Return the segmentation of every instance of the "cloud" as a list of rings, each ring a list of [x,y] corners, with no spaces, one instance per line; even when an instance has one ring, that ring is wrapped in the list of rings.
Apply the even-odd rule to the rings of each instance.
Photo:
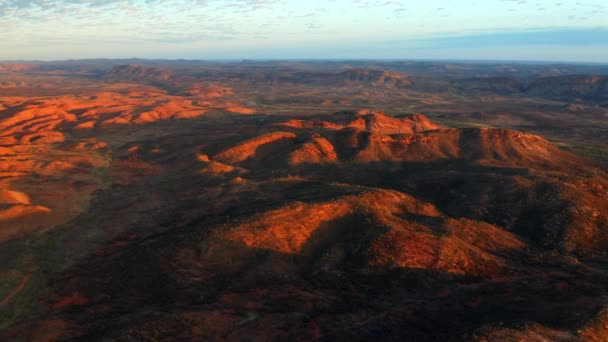
[[[600,28],[596,29],[558,29],[534,31],[502,32],[456,36],[448,36],[414,40],[416,45],[427,48],[431,47],[448,48],[472,48],[483,47],[516,46],[553,45],[573,46],[596,45],[608,45],[608,29]]]
[[[226,8],[237,8],[245,10],[254,10],[269,8],[280,2],[277,0],[4,0],[0,0],[0,17],[9,15],[24,18],[51,13],[61,13],[70,14],[75,8],[84,9],[92,9],[106,7],[115,12],[127,12],[137,8],[189,9],[206,7],[210,4],[212,4]]]
[[[423,1],[388,0],[101,0],[0,0],[0,55],[10,54],[13,47],[41,51],[35,46],[48,46],[47,54],[54,54],[57,49],[74,47],[71,51],[93,50],[103,42],[104,48],[114,46],[108,53],[122,53],[127,45],[135,50],[137,46],[149,46],[159,51],[191,48],[206,52],[219,45],[235,51],[264,47],[264,51],[287,46],[294,51],[305,43],[310,51],[321,54],[329,48],[342,43],[380,54],[381,49],[371,49],[370,46],[393,47],[382,43],[390,40],[395,46],[429,48],[469,48],[499,46],[534,46],[540,44],[572,46],[608,45],[606,41],[608,25],[602,18],[608,8],[599,0],[577,0],[577,5],[565,1],[551,0]],[[560,24],[573,29],[534,29],[540,27],[553,27]],[[589,29],[589,27],[603,27],[607,29]],[[47,58],[41,52],[37,57]]]

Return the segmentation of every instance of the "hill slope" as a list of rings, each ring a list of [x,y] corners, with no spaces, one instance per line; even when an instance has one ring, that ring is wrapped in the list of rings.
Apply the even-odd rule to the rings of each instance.
[[[5,340],[82,339],[153,340],[172,339],[195,340],[293,339],[320,340],[461,340],[566,336],[576,339],[600,335],[608,294],[605,252],[608,246],[608,174],[536,135],[501,129],[472,128],[444,129],[421,114],[391,117],[381,112],[365,110],[308,118],[261,116],[236,116],[205,120],[159,120],[150,125],[125,125],[136,136],[117,134],[111,129],[98,130],[99,137],[126,139],[112,144],[112,157],[108,170],[112,182],[70,228],[51,236],[47,242],[71,248],[43,249],[39,258],[58,264],[35,307],[0,333]],[[0,200],[7,206],[26,206],[36,202],[14,189],[0,193]],[[14,289],[20,290],[23,278],[15,277]]]

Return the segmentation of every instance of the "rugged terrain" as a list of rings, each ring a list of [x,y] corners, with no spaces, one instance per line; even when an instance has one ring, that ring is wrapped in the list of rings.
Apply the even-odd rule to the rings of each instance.
[[[511,66],[515,71],[505,76],[505,66],[496,66],[489,78],[479,76],[465,66],[452,77],[437,78],[436,67],[421,63],[418,76],[403,73],[411,65],[397,64],[378,72],[379,64],[346,68],[328,64],[224,65],[149,62],[142,65],[87,61],[80,64],[7,66],[0,68],[0,236],[0,340],[324,340],[605,341],[608,334],[608,174],[605,168],[606,110],[601,104],[600,78],[567,76],[540,68]],[[563,82],[551,77],[568,77],[568,81],[589,84],[564,94]],[[474,69],[487,75],[489,66]]]

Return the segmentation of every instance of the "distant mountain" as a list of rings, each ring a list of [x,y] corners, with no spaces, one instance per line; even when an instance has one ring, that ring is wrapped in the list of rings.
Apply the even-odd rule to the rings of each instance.
[[[110,81],[126,81],[142,83],[153,82],[165,82],[170,80],[173,76],[171,72],[162,68],[142,66],[140,65],[122,65],[113,68],[104,74],[104,79]]]
[[[521,93],[524,87],[524,83],[514,78],[506,77],[475,77],[477,78],[459,79],[450,81],[450,84],[462,92],[476,92],[493,93],[505,95]]]
[[[271,85],[286,83],[327,87],[379,87],[408,90],[430,93],[449,93],[463,95],[490,94],[505,95],[531,96],[566,102],[579,101],[599,103],[608,101],[608,76],[594,75],[574,75],[536,78],[527,87],[524,81],[514,77],[496,76],[443,79],[420,76],[414,76],[394,71],[368,68],[351,68],[338,73],[296,70],[287,68],[264,68],[254,69],[244,73],[238,70],[221,76],[217,74],[194,71],[187,73],[183,70],[178,74],[163,68],[158,67],[128,64],[115,67],[104,73],[103,79],[110,81],[133,82],[165,86],[175,86],[179,84],[182,89],[186,84],[204,81],[219,82],[228,79]]]
[[[549,77],[541,78],[536,80],[529,85],[526,90],[526,94],[539,97],[561,101],[566,101],[570,102],[579,100],[583,101],[602,102],[608,102],[608,76],[592,75],[568,75],[570,76]]]
[[[20,72],[30,70],[38,67],[38,65],[32,64],[14,64],[10,63],[12,64],[0,64],[0,73],[7,72]]]
[[[406,87],[412,84],[410,80],[409,80],[407,75],[396,72],[382,70],[366,69],[361,68],[359,69],[351,69],[338,74],[336,78],[340,81],[349,83],[349,82],[369,84],[373,85],[392,86],[400,88],[401,87]]]

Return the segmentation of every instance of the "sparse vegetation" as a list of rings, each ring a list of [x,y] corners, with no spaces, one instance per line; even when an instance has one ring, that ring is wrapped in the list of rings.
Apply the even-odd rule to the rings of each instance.
[[[51,76],[35,68],[17,72],[13,84],[0,76],[0,201],[0,213],[15,206],[39,206],[49,209],[36,218],[29,214],[0,222],[0,237],[10,222],[20,234],[7,237],[0,246],[0,340],[145,339],[222,340],[228,339],[377,340],[483,340],[537,337],[550,339],[602,336],[607,290],[608,174],[586,157],[605,162],[606,109],[594,106],[592,97],[573,105],[536,93],[532,98],[520,89],[523,81],[492,74],[492,66],[463,67],[420,64],[418,68],[392,61],[347,66],[334,62],[300,62],[266,69],[256,63],[199,65],[191,61],[165,69],[160,61],[120,67],[111,63],[90,61],[95,67],[64,68]],[[539,69],[521,66],[511,77],[528,80]],[[475,70],[492,75],[480,80]]]

